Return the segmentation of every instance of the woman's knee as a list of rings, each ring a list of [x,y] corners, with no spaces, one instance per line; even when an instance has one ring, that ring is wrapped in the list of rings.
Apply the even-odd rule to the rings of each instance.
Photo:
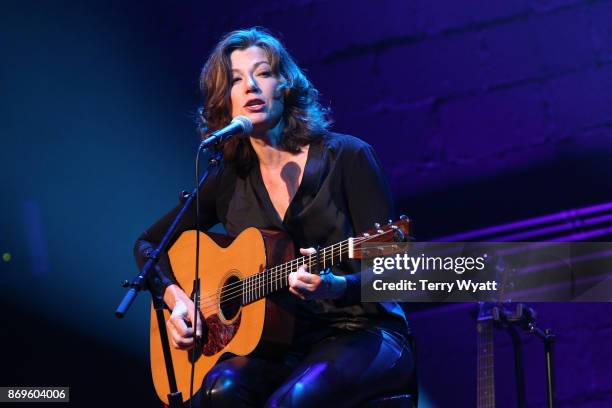
[[[225,407],[249,405],[249,401],[253,399],[249,394],[248,387],[245,383],[248,379],[243,371],[246,362],[238,358],[221,362],[214,366],[206,376],[202,384],[201,399],[203,407]]]
[[[261,407],[266,399],[284,378],[282,366],[263,359],[245,356],[234,356],[216,364],[206,376],[203,382],[201,395],[203,407]]]
[[[297,408],[316,407],[331,405],[338,407],[342,407],[343,399],[337,397],[343,394],[344,388],[338,381],[342,374],[334,369],[331,365],[326,362],[321,362],[303,368],[299,370],[292,375],[269,397],[266,403],[266,407],[274,408],[283,407],[293,407]]]

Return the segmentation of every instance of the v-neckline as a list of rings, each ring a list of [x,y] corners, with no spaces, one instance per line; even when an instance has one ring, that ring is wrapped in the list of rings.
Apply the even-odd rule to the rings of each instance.
[[[268,208],[268,211],[272,211],[274,213],[276,221],[283,225],[284,225],[287,217],[290,212],[294,202],[295,202],[299,195],[302,194],[303,186],[308,182],[307,177],[312,177],[313,165],[314,160],[312,159],[314,143],[310,143],[308,149],[306,161],[303,169],[301,181],[300,182],[293,197],[289,201],[283,217],[282,217],[274,205],[271,199],[270,194],[264,181],[259,161],[258,159],[256,167],[257,167],[256,174],[261,187],[265,204]]]

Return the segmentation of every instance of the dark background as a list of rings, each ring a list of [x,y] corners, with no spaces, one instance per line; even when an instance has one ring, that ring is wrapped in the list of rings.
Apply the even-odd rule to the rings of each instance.
[[[278,34],[333,110],[334,130],[359,136],[375,147],[391,180],[398,208],[414,219],[417,239],[426,240],[564,211],[568,232],[595,231],[596,239],[609,240],[610,224],[601,222],[595,230],[570,210],[612,201],[612,1],[530,0],[479,1],[427,0],[365,2],[303,0],[258,2],[134,2],[106,1],[5,2],[0,15],[1,82],[0,217],[0,304],[3,312],[0,386],[71,386],[72,406],[157,406],[148,367],[148,298],[142,295],[123,321],[112,314],[124,292],[118,284],[136,273],[131,247],[138,234],[177,202],[177,192],[191,187],[196,134],[192,116],[199,105],[198,73],[209,52],[223,32],[259,24]],[[608,303],[578,304],[536,304],[542,324],[558,333],[557,386],[560,407],[606,407],[612,405],[611,356],[612,308]],[[417,334],[422,407],[475,406],[475,327],[470,304],[406,305]],[[539,342],[525,335],[529,407],[545,406],[543,353]],[[498,332],[497,406],[514,406],[511,354],[507,337]]]

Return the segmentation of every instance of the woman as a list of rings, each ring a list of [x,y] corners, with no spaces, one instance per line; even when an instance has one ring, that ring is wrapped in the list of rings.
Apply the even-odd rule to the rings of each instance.
[[[372,228],[374,223],[393,219],[393,207],[388,186],[372,148],[357,138],[329,132],[326,112],[318,102],[318,94],[277,39],[261,29],[254,28],[230,32],[219,43],[202,70],[201,87],[205,102],[202,116],[209,131],[221,128],[237,115],[247,116],[254,123],[250,137],[232,139],[223,146],[223,166],[207,180],[201,191],[201,225],[205,230],[220,222],[232,237],[249,227],[280,230],[290,235],[302,255],[310,254],[316,246],[325,247]],[[291,348],[277,359],[264,359],[254,356],[234,356],[219,362],[206,376],[201,393],[203,406],[328,406],[354,406],[379,395],[408,392],[413,382],[413,360],[408,327],[401,308],[395,303],[360,303],[359,264],[344,261],[329,274],[312,273],[305,266],[289,276],[289,290],[296,298],[296,329]],[[161,294],[172,313],[167,325],[173,347],[187,350],[194,345],[194,331],[189,323],[194,321],[192,301],[173,280],[168,260],[163,257],[150,284],[152,291]],[[161,238],[177,211],[178,206],[142,235],[136,243],[135,253],[140,266],[144,263],[146,255]],[[195,208],[191,208],[176,233],[193,228]],[[195,335],[200,336],[201,327],[199,323]]]

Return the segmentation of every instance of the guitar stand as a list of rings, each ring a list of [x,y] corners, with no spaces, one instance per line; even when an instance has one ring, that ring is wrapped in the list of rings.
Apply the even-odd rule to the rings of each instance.
[[[512,340],[515,360],[515,368],[517,391],[517,400],[519,408],[526,408],[523,360],[521,340],[515,326],[519,326],[529,333],[533,333],[543,341],[545,354],[547,383],[547,404],[548,408],[554,408],[555,404],[554,377],[552,348],[555,340],[555,336],[550,329],[542,330],[536,326],[536,313],[532,308],[526,307],[523,303],[516,304],[516,313],[512,314],[499,307],[494,307],[492,311],[494,320],[507,330]]]
[[[147,254],[147,259],[140,272],[130,283],[124,281],[121,286],[130,287],[115,312],[116,317],[121,318],[125,315],[138,294],[142,289],[146,287],[150,272],[158,262],[162,253],[165,253],[179,223],[194,199],[198,190],[202,187],[212,169],[218,165],[221,159],[221,152],[214,151],[209,160],[209,166],[202,176],[198,184],[191,194],[181,193],[181,201],[183,206],[169,227],[156,249]],[[178,389],[172,361],[170,347],[165,322],[165,318],[163,313],[164,307],[164,303],[162,298],[152,294],[153,303],[157,318],[167,375],[169,383],[169,390],[168,399],[170,408],[182,408],[184,405],[182,394]]]
[[[541,339],[544,345],[547,377],[547,391],[548,407],[553,408],[555,404],[554,389],[553,355],[552,353],[555,336],[550,329],[542,330],[535,325],[535,312],[528,307],[529,313],[533,313],[533,320],[527,324],[527,328],[528,332],[533,333],[539,338]]]

